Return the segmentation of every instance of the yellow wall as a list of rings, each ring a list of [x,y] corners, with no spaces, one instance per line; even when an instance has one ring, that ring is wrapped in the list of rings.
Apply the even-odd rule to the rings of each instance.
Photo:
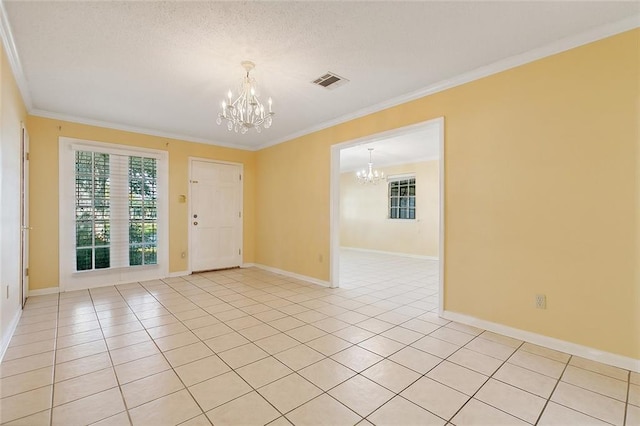
[[[188,157],[198,157],[244,164],[244,179],[243,260],[248,263],[254,261],[255,209],[255,152],[226,148],[85,125],[33,116],[28,116],[28,127],[31,138],[31,224],[33,228],[31,236],[31,277],[30,288],[33,290],[57,286],[59,277],[58,238],[58,140],[60,136],[164,150],[169,152],[169,240],[169,272],[187,271],[189,258],[181,258],[181,253],[188,250],[188,203],[180,203],[180,195],[188,195]]]
[[[0,42],[0,201],[0,352],[7,344],[8,330],[19,312],[21,306],[20,293],[21,278],[22,274],[20,249],[21,245],[21,165],[22,161],[21,142],[21,122],[26,122],[26,109],[11,69],[2,44]]]
[[[325,280],[328,280],[329,258],[329,173],[330,153],[327,145],[314,140],[314,136],[310,135],[305,143],[288,142],[257,152],[256,205],[258,209],[256,216],[256,263]]]
[[[340,246],[354,248],[423,256],[437,257],[439,240],[439,181],[438,160],[376,169],[388,176],[414,173],[416,177],[416,220],[389,219],[388,185],[386,181],[373,185],[362,185],[355,180],[355,172],[342,173],[340,177]]]
[[[257,152],[256,204],[260,209],[257,216],[256,262],[328,281],[330,145],[443,116],[445,117],[445,309],[626,356],[640,358],[639,191],[638,119],[640,30],[636,29],[383,111],[310,134]],[[534,310],[534,295],[540,293],[547,294],[548,310]]]

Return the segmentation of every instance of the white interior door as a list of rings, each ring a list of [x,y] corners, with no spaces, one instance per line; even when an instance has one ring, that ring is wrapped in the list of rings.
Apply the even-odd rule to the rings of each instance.
[[[196,160],[191,161],[191,203],[190,216],[191,240],[190,255],[192,271],[201,271],[219,269],[240,266],[242,262],[242,175],[241,165],[219,163]]]
[[[25,127],[22,125],[22,134],[21,143],[22,153],[21,182],[21,268],[22,272],[21,285],[21,296],[22,306],[24,307],[28,295],[29,281],[29,233],[30,229],[29,220],[29,137]]]

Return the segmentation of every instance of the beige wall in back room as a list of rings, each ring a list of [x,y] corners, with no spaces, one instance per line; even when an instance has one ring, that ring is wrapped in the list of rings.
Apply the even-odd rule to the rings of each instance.
[[[446,310],[630,357],[640,359],[640,157],[639,125],[640,69],[640,29],[635,29],[440,92],[258,151],[256,203],[260,210],[257,216],[256,262],[323,280],[329,280],[330,146],[445,116],[445,239],[444,302]],[[535,294],[547,294],[547,310],[535,309]]]
[[[377,169],[389,177],[396,175],[416,174],[416,220],[389,219],[388,182],[385,180],[375,185],[362,185],[356,181],[354,172],[342,173],[340,177],[340,247],[346,247],[414,255],[434,257],[438,257],[439,231],[439,182],[438,159],[419,163],[407,164]]]
[[[188,258],[181,258],[182,252],[188,252],[188,203],[180,203],[180,195],[187,195],[189,188],[189,156],[239,163],[244,165],[243,192],[243,261],[249,263],[254,261],[255,209],[255,152],[190,142],[38,117],[28,116],[28,126],[31,138],[31,178],[30,182],[31,218],[32,231],[30,248],[31,260],[31,278],[30,285],[32,290],[58,286],[59,275],[58,236],[59,211],[58,206],[58,140],[60,136],[169,151],[169,272],[179,272],[188,270]]]

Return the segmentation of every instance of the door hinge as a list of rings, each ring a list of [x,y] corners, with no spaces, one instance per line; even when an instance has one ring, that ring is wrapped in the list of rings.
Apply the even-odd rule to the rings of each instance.
[[[241,255],[241,249],[237,250],[239,251],[239,255]]]
[[[242,181],[242,176],[243,175],[239,174],[239,180]]]
[[[29,275],[29,268],[25,268],[25,276],[28,277]]]
[[[25,152],[25,160],[28,161],[30,160],[30,155],[28,151],[26,154]]]
[[[243,217],[240,215],[243,213],[239,212],[238,215],[239,218]]]

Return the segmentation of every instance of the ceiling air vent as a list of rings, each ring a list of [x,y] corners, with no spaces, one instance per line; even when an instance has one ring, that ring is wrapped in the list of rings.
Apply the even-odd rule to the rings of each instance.
[[[329,89],[333,89],[338,87],[350,81],[331,72],[327,72],[327,73],[320,77],[314,80],[312,83],[325,88]]]

